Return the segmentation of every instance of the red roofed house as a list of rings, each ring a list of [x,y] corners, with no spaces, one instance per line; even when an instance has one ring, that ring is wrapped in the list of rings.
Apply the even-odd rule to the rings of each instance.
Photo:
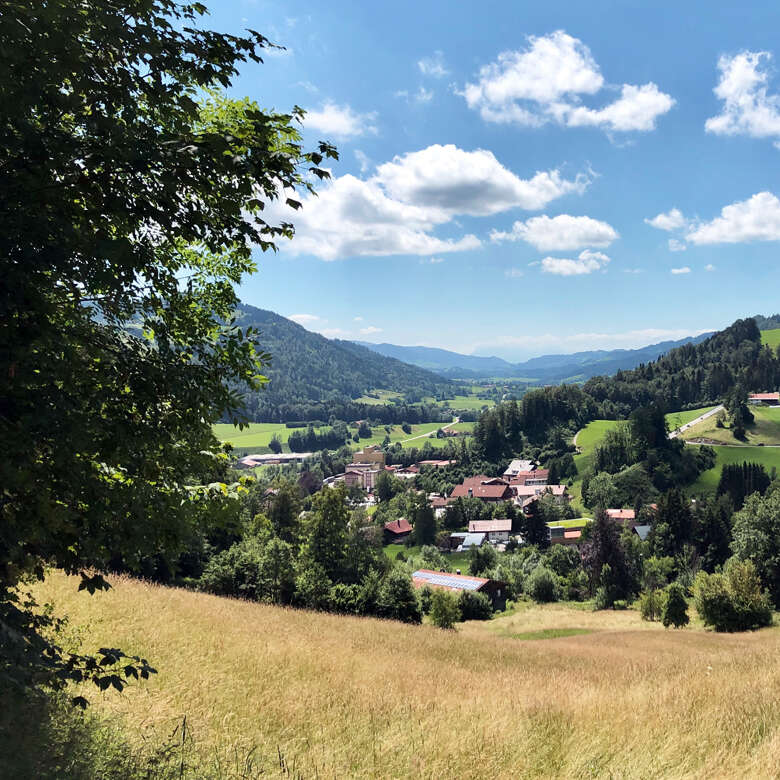
[[[460,497],[474,497],[488,503],[495,503],[510,500],[512,496],[512,490],[505,480],[498,478],[491,478],[483,475],[465,479],[460,485],[455,486],[449,497],[450,503]]]
[[[752,404],[780,405],[780,392],[775,392],[773,393],[754,393],[749,395],[749,402]]]
[[[621,524],[631,523],[632,525],[635,520],[636,514],[634,509],[606,509],[606,513],[609,518]]]
[[[519,472],[510,478],[510,485],[530,485],[546,485],[548,480],[549,470],[545,469],[538,469],[536,470]]]
[[[397,543],[406,539],[411,533],[413,528],[406,518],[398,518],[400,519],[385,523],[384,528],[384,532],[385,540],[389,543]]]
[[[512,528],[512,519],[498,519],[482,521],[471,521],[469,524],[469,533],[486,533],[488,541],[508,541]]]

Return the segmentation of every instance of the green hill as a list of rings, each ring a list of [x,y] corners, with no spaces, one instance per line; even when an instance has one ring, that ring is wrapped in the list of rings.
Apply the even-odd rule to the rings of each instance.
[[[272,355],[271,365],[263,371],[270,381],[264,389],[247,397],[247,410],[251,420],[271,422],[299,419],[327,419],[330,411],[324,404],[348,404],[371,391],[382,390],[396,394],[395,403],[419,403],[423,398],[454,394],[462,390],[459,385],[425,370],[379,354],[352,342],[328,339],[272,312],[242,304],[238,310],[238,323],[241,327],[252,326],[258,329],[262,349]],[[344,414],[342,418],[351,418],[352,414]]]
[[[780,328],[762,331],[761,335],[763,344],[772,348],[773,349],[777,349],[780,345]]]

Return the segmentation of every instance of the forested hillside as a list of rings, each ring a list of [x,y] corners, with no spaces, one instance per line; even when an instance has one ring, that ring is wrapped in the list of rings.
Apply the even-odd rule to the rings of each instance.
[[[582,389],[599,404],[599,417],[610,418],[626,416],[634,409],[655,401],[671,410],[690,408],[716,402],[735,388],[750,391],[774,390],[780,383],[780,356],[768,346],[762,346],[760,329],[753,318],[740,320],[697,345],[687,344],[671,351],[656,361],[643,365],[632,371],[621,371],[612,377],[596,377],[588,381]]]
[[[243,327],[251,326],[259,330],[262,349],[271,354],[271,364],[263,370],[270,381],[261,391],[247,393],[246,410],[249,418],[256,421],[277,421],[317,419],[327,419],[337,406],[344,406],[371,390],[380,389],[398,393],[400,405],[418,403],[423,399],[453,392],[456,384],[425,370],[379,354],[352,342],[327,339],[275,313],[241,303],[238,309],[238,324]],[[342,419],[352,419],[359,415],[359,409],[343,409]],[[403,418],[415,423],[413,412]]]

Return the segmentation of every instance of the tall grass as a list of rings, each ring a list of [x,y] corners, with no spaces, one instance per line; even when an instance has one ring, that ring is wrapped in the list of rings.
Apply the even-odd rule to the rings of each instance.
[[[110,643],[147,656],[160,669],[156,678],[121,695],[90,693],[95,713],[121,717],[127,737],[134,745],[168,737],[186,714],[190,735],[185,776],[243,777],[247,759],[253,772],[324,777],[403,777],[474,778],[553,776],[578,777],[768,777],[780,774],[780,630],[727,637],[690,628],[677,632],[642,622],[634,611],[595,613],[558,606],[521,608],[511,616],[482,624],[464,624],[457,632],[263,606],[119,579],[111,592],[90,597],[76,592],[74,583],[56,574],[41,587],[43,595],[85,627],[86,647]],[[557,638],[529,642],[511,637],[542,630]]]

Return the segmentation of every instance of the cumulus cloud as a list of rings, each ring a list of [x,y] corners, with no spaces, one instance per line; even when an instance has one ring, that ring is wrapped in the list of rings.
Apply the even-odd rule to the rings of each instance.
[[[482,67],[475,82],[467,84],[460,93],[471,109],[478,110],[484,120],[499,123],[512,123],[533,127],[552,122],[568,127],[593,126],[612,132],[649,131],[654,129],[657,118],[670,110],[676,101],[651,82],[641,85],[623,84],[617,99],[600,107],[589,107],[581,104],[582,96],[595,96],[607,86],[598,66],[589,49],[582,41],[560,30],[545,36],[529,36],[527,48],[519,51],[507,51],[499,54],[496,61]]]
[[[710,221],[696,225],[686,237],[689,242],[699,245],[726,243],[738,243],[754,241],[780,241],[780,200],[772,193],[765,191],[754,195],[749,199],[731,204],[722,208],[720,216]]]
[[[680,210],[676,208],[672,208],[669,212],[659,214],[655,217],[651,219],[644,219],[645,223],[655,228],[666,231],[673,231],[684,227],[688,224],[686,219]]]
[[[603,253],[586,250],[581,252],[577,259],[546,257],[541,262],[542,272],[565,276],[585,275],[604,268],[610,262],[610,258]]]
[[[311,254],[327,261],[354,256],[407,254],[436,257],[445,253],[475,249],[482,244],[473,233],[453,238],[440,238],[432,233],[436,228],[452,222],[458,215],[488,216],[513,208],[536,209],[565,194],[585,192],[590,180],[583,174],[567,180],[557,170],[538,172],[530,179],[522,179],[502,165],[491,152],[485,150],[465,151],[453,145],[434,145],[423,150],[396,157],[391,161],[378,166],[375,175],[366,180],[350,175],[341,176],[320,185],[318,197],[307,196],[302,199],[302,208],[297,211],[275,204],[267,217],[291,221],[296,227],[295,239],[283,248],[293,254]],[[605,246],[603,233],[581,246]],[[554,248],[570,248],[571,241],[560,246],[561,240]],[[609,226],[605,226],[612,237],[618,236]],[[596,226],[605,224],[590,220]]]
[[[706,120],[705,127],[707,132],[722,135],[745,135],[758,138],[780,138],[780,96],[768,91],[769,69],[773,54],[765,51],[752,52],[747,51],[733,56],[724,55],[719,58],[718,65],[720,79],[713,91],[723,104],[721,113]]]
[[[620,236],[608,223],[585,216],[573,216],[564,214],[551,218],[545,215],[514,223],[510,232],[493,231],[490,237],[494,242],[523,240],[541,251],[554,251],[577,250],[589,247],[605,248]]]
[[[297,314],[292,314],[287,316],[287,318],[301,325],[306,325],[320,320],[320,318],[316,315],[304,313]]]
[[[705,267],[705,271],[710,272],[714,272],[717,268],[712,264],[707,264]]]
[[[374,326],[368,326],[360,329],[360,333],[363,335],[369,335],[377,333],[382,332],[382,328]]]
[[[326,101],[320,109],[307,111],[304,123],[307,128],[317,130],[326,135],[341,139],[345,139],[370,134],[377,134],[377,129],[374,123],[377,116],[376,112],[360,113],[356,112],[348,105],[340,106],[330,101]]]
[[[682,252],[687,250],[687,246],[684,242],[673,238],[668,240],[668,247],[669,251],[674,252]]]
[[[488,216],[516,207],[528,210],[540,209],[553,200],[571,193],[582,194],[591,182],[585,174],[579,174],[572,180],[564,179],[558,170],[538,172],[530,179],[522,179],[501,164],[489,150],[465,151],[451,144],[443,145],[436,144],[419,151],[399,156],[377,168],[377,178],[391,196],[406,202],[423,203],[449,214],[464,214],[472,216]]]
[[[682,275],[691,273],[691,269],[687,266],[682,266],[684,267],[674,268],[670,269],[671,274],[676,275]]]
[[[445,65],[442,51],[437,50],[432,56],[420,59],[417,64],[420,71],[423,75],[435,78],[441,78],[448,75],[449,71]]]

